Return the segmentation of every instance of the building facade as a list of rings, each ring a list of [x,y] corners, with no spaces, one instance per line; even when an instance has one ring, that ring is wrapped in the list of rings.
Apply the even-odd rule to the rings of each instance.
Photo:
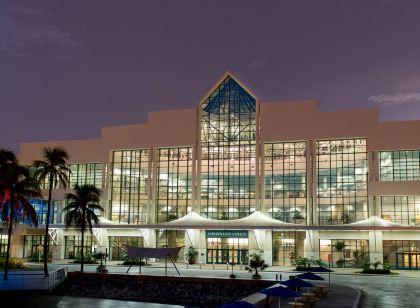
[[[195,246],[199,251],[199,262],[221,264],[229,262],[246,263],[253,252],[262,251],[268,264],[288,266],[297,257],[332,261],[333,266],[357,267],[366,262],[381,261],[397,268],[420,268],[420,121],[380,122],[378,109],[326,112],[319,112],[316,100],[264,104],[235,78],[227,73],[205,97],[197,108],[149,113],[148,124],[104,127],[100,139],[30,143],[21,145],[19,158],[21,163],[29,165],[40,157],[43,146],[59,146],[69,151],[70,184],[93,184],[102,189],[102,205],[106,209],[102,222],[87,239],[85,248],[80,246],[80,235],[74,230],[65,230],[62,225],[65,190],[59,188],[53,191],[54,202],[50,233],[51,251],[55,259],[76,259],[83,248],[88,252],[108,249],[111,261],[124,259],[127,245],[151,247]],[[12,237],[12,256],[34,259],[42,247],[42,225],[45,221],[45,200],[32,200],[39,214],[40,224],[38,229],[21,224]],[[176,223],[191,213],[213,220],[201,225],[199,220],[189,225]],[[5,248],[6,230],[0,238],[0,254]],[[254,213],[267,224],[247,218]],[[182,251],[177,261],[184,261]]]

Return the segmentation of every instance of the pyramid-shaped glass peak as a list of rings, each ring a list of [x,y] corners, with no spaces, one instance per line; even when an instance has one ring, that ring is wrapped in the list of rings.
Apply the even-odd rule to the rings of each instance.
[[[217,115],[229,113],[230,114],[237,115],[241,114],[252,113],[256,111],[256,101],[254,97],[249,94],[246,90],[229,75],[224,80],[212,93],[206,100],[203,104],[203,109],[206,113]]]

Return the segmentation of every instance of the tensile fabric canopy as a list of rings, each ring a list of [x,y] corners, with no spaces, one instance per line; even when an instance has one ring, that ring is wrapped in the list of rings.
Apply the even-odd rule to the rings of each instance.
[[[324,280],[324,278],[311,272],[305,272],[307,273],[300,274],[295,277],[297,277],[301,279],[310,280]]]
[[[281,282],[281,284],[289,287],[303,287],[307,288],[312,287],[315,285],[313,284],[305,281],[299,278],[294,278],[287,280],[288,281]]]
[[[269,296],[282,297],[286,298],[289,297],[298,297],[302,296],[299,294],[301,293],[295,292],[283,286],[278,286],[276,287],[268,288],[258,292]]]

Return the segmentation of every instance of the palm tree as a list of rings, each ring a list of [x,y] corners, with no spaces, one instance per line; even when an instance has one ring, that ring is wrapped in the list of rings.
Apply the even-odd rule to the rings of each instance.
[[[0,204],[0,218],[2,222],[8,223],[8,238],[4,276],[4,280],[8,280],[8,272],[10,252],[10,244],[13,226],[15,224],[22,221],[22,220],[37,225],[37,214],[30,201],[26,198],[31,197],[37,198],[42,197],[39,191],[37,183],[29,176],[29,171],[28,169],[13,162],[10,162],[2,165],[1,170]]]
[[[37,169],[34,175],[39,184],[40,184],[48,180],[49,185],[48,190],[47,213],[45,225],[44,243],[43,250],[44,274],[48,277],[48,256],[49,246],[48,234],[50,218],[51,206],[52,190],[59,184],[65,189],[67,188],[69,180],[68,175],[70,171],[66,164],[69,157],[68,153],[64,149],[58,148],[43,147],[43,156],[44,160],[38,160],[34,161],[34,165]]]
[[[95,210],[104,211],[104,210],[100,205],[100,195],[101,191],[93,185],[75,185],[74,189],[74,193],[70,193],[66,194],[66,200],[68,201],[68,205],[64,209],[65,213],[65,219],[66,227],[74,227],[81,232],[81,272],[83,272],[84,258],[84,234],[86,230],[89,230],[92,235],[92,223],[99,224],[99,217],[95,214]]]

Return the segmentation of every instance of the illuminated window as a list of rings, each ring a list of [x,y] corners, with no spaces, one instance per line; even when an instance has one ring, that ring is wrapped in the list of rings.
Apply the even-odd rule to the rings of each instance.
[[[145,223],[147,219],[148,183],[149,178],[148,174],[149,150],[145,149],[136,149],[134,150],[121,150],[113,152],[111,183],[111,205],[110,216],[112,221],[126,223],[137,224],[141,222]]]
[[[381,214],[383,219],[394,222],[407,225],[420,225],[420,196],[412,196],[381,196]]]
[[[283,143],[273,143],[265,144],[265,155],[264,159],[265,165],[265,183],[264,185],[265,203],[266,212],[276,219],[287,222],[300,223],[304,223],[306,215],[306,142],[285,142]]]
[[[255,159],[256,155],[255,139],[256,129],[256,100],[232,78],[228,76],[204,102],[202,106],[201,117],[201,206],[202,214],[212,219],[235,219],[245,217],[251,213],[251,209],[255,209],[255,196],[256,184],[255,177],[256,163]]]
[[[380,152],[380,181],[403,181],[420,180],[420,150],[403,150],[399,151],[388,151]]]
[[[367,176],[368,172],[366,146],[366,139],[346,139],[342,140],[317,141],[317,194],[319,221],[320,225],[327,224],[345,224],[365,219],[368,217]]]
[[[164,222],[182,217],[187,213],[192,204],[192,148],[171,148],[167,149],[158,149],[157,174],[157,189],[156,193],[157,211],[157,222]]]

